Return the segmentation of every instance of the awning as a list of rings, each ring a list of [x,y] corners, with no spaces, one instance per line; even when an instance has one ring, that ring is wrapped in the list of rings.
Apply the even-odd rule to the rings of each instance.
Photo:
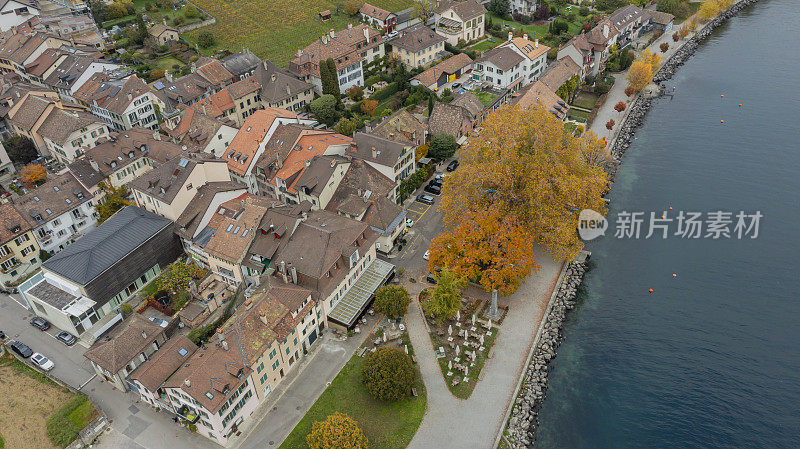
[[[96,302],[86,297],[82,297],[68,306],[62,310],[68,314],[77,317],[79,317],[86,312],[90,310],[96,303]]]
[[[348,328],[352,327],[357,319],[379,287],[387,280],[394,268],[392,264],[376,258],[363,272],[338,303],[328,315],[328,319]]]

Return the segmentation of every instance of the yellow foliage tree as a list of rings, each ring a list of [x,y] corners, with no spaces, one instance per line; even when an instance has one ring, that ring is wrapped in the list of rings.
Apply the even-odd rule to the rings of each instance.
[[[357,422],[349,416],[339,412],[335,412],[324,421],[313,423],[311,433],[307,435],[306,442],[311,449],[368,449],[368,441],[366,437],[358,426]]]
[[[571,259],[584,247],[576,232],[577,217],[581,209],[592,209],[605,214],[605,206],[602,197],[607,181],[607,173],[586,154],[597,150],[598,142],[591,132],[578,139],[565,131],[562,123],[539,104],[531,108],[506,107],[494,112],[482,123],[480,134],[473,134],[461,149],[458,175],[445,177],[440,207],[447,230],[441,239],[464,238],[473,245],[507,245],[501,250],[497,247],[471,249],[476,258],[504,254],[511,259],[504,263],[515,265],[515,277],[533,268],[533,257],[526,245],[540,244],[556,259]],[[513,290],[513,281],[503,278],[511,267],[497,261],[481,259],[481,263],[494,269],[498,273],[488,276],[487,285],[504,283],[511,286],[506,292]],[[503,235],[495,239],[487,238],[487,229],[497,228],[499,220]],[[445,258],[445,248],[437,242],[436,257]],[[459,225],[463,220],[476,223],[471,230]],[[456,248],[464,248],[467,243],[461,243]],[[522,248],[510,248],[517,244]]]
[[[649,84],[653,76],[652,66],[645,61],[637,60],[630,67],[626,76],[626,80],[628,81],[628,85],[632,87],[636,91],[640,91]]]
[[[644,50],[641,54],[637,60],[644,62],[649,65],[650,65],[652,73],[656,73],[660,65],[662,59],[662,55],[649,51],[651,50]]]
[[[418,147],[415,151],[415,162],[418,162],[421,158],[426,157],[428,153],[430,148],[430,144],[423,144]]]
[[[717,2],[713,1],[707,1],[703,2],[698,11],[698,16],[704,21],[708,21],[714,18],[718,14],[720,10],[720,6]]]
[[[40,164],[31,164],[24,167],[19,173],[19,178],[27,187],[31,187],[38,183],[45,182],[47,179],[47,173],[45,167]]]

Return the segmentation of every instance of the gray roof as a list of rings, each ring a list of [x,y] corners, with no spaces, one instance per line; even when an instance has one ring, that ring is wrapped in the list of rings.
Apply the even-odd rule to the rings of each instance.
[[[452,7],[455,12],[462,20],[467,21],[478,16],[486,13],[485,7],[476,0],[456,1],[443,0],[439,4],[435,11],[439,13],[446,11]]]
[[[429,135],[434,136],[437,134],[447,134],[452,136],[456,139],[461,138],[462,125],[465,120],[470,120],[469,113],[464,107],[446,103],[438,102],[434,105],[433,111],[430,116],[428,125],[429,129]]]
[[[473,92],[467,92],[461,94],[457,94],[451,104],[464,108],[470,115],[472,121],[476,121],[484,109],[484,105]]]
[[[362,133],[356,133],[354,136],[354,141],[357,148],[356,152],[352,153],[353,147],[351,144],[350,155],[366,161],[372,161],[387,166],[394,167],[403,154],[406,147],[411,145],[393,141],[374,135]],[[376,153],[373,158],[372,148],[376,149]]]
[[[120,210],[107,220],[43,263],[44,268],[80,285],[85,285],[121,260],[173,222],[169,220],[135,206],[129,206]]]
[[[306,82],[299,79],[285,71],[280,69],[268,60],[264,60],[263,64],[259,64],[255,70],[254,76],[261,85],[261,98],[269,103],[276,103],[304,92],[310,91],[313,86]]]
[[[63,146],[69,138],[71,134],[94,123],[102,125],[104,124],[99,118],[90,113],[82,111],[68,111],[60,109],[55,109],[50,113],[41,126],[38,131],[41,136],[45,137],[58,144]]]
[[[84,158],[80,158],[68,165],[68,169],[78,181],[85,189],[89,189],[99,184],[106,177],[102,173],[94,169],[89,161]]]
[[[394,47],[404,49],[410,52],[415,53],[445,41],[445,38],[436,33],[428,27],[419,26],[405,32],[399,37],[389,43]]]
[[[503,46],[499,47],[496,47],[483,53],[482,56],[475,60],[476,63],[487,62],[492,64],[503,71],[509,70],[524,60],[524,58],[516,52],[507,46]]]
[[[240,53],[235,53],[225,57],[222,61],[223,66],[237,78],[255,69],[259,65],[261,64],[261,60],[255,55],[248,51]]]
[[[246,190],[246,186],[232,181],[225,181],[223,182],[210,182],[198,188],[193,198],[176,221],[179,228],[177,232],[181,235],[188,238],[192,238],[204,215],[210,206],[213,200],[218,193],[241,190],[243,194]]]
[[[217,162],[226,163],[222,160],[212,156],[214,155],[182,153],[181,157],[175,157],[160,166],[153,169],[130,182],[131,188],[152,196],[169,204],[171,204],[196,166],[208,162]]]
[[[56,102],[51,99],[34,95],[29,95],[19,107],[12,118],[12,122],[22,129],[29,131],[35,124],[50,105]]]
[[[50,305],[59,310],[62,310],[71,303],[78,300],[79,298],[51,284],[44,279],[43,279],[24,294],[30,295]]]
[[[98,340],[84,353],[85,357],[101,367],[112,373],[116,373],[122,370],[129,362],[135,358],[149,345],[155,341],[165,332],[162,327],[137,313],[133,313],[126,319],[117,325],[105,336]]]

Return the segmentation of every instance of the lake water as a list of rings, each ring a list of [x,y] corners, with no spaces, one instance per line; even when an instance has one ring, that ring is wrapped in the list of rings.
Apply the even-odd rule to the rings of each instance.
[[[617,239],[611,234],[589,244],[595,266],[585,280],[588,295],[566,321],[564,341],[553,364],[537,437],[537,448],[800,448],[800,278],[797,255],[800,239],[800,6],[798,0],[762,0],[717,30],[667,85],[677,87],[675,99],[658,99],[628,151],[611,195],[611,230],[621,210],[647,212],[641,239]],[[758,239],[644,239],[650,211],[660,214],[672,205],[671,219],[680,211],[761,211]]]

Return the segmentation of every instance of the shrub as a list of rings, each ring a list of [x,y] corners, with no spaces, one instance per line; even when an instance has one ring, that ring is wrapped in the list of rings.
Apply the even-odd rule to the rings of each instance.
[[[184,16],[188,19],[194,19],[200,17],[200,12],[195,5],[187,5],[183,7],[182,12]]]
[[[509,0],[491,0],[486,7],[486,9],[494,13],[500,17],[505,16],[509,10],[510,6]]]
[[[412,363],[408,355],[400,349],[391,347],[383,347],[370,354],[365,360],[362,366],[362,381],[370,394],[377,399],[392,402],[408,397],[411,393],[415,375]]]
[[[547,51],[547,59],[552,60],[553,60],[557,59],[558,49],[557,47],[554,47]]]
[[[353,101],[360,101],[363,97],[363,89],[359,86],[355,85],[347,89],[345,92]]]
[[[661,46],[659,46],[662,53],[665,53],[669,48],[669,44],[666,42],[663,43],[659,45]]]
[[[628,97],[632,96],[635,92],[635,90],[632,85],[631,87],[630,85],[625,88],[624,92]]]
[[[336,109],[337,99],[332,95],[324,95],[312,101],[309,105],[311,111],[315,118],[326,125],[331,126],[335,123],[338,116]]]
[[[415,151],[415,162],[419,161],[421,158],[426,157],[429,151],[429,145],[427,144],[423,144],[418,147]]]
[[[411,300],[407,290],[404,286],[383,285],[376,293],[375,302],[374,306],[377,311],[383,314],[390,319],[396,319],[404,316]]]
[[[605,126],[608,130],[612,130],[615,124],[615,121],[612,119],[610,119],[605,125]]]
[[[51,442],[56,446],[64,448],[71,443],[77,438],[77,433],[85,427],[93,417],[96,412],[93,407],[87,396],[82,394],[74,397],[48,418],[46,425],[47,435]]]
[[[203,48],[208,48],[214,45],[215,41],[214,35],[210,32],[206,31],[202,31],[204,32],[199,33],[197,41],[198,45]]]
[[[170,304],[170,308],[174,311],[178,311],[182,308],[192,299],[192,295],[187,291],[182,291],[174,295]]]
[[[310,449],[368,449],[368,441],[366,437],[358,426],[357,422],[347,415],[336,412],[323,421],[313,423],[311,433],[306,437],[306,441]]]
[[[176,15],[173,19],[173,24],[176,26],[181,26],[184,22],[184,17],[179,15]]]
[[[454,137],[448,134],[436,134],[431,140],[429,153],[430,157],[439,160],[444,160],[453,156],[458,147],[458,145]]]
[[[675,32],[674,34],[673,32],[672,38],[674,42],[678,42],[680,38],[680,36],[679,32]]]
[[[133,310],[131,305],[128,303],[124,303],[120,305],[120,310],[127,315],[131,314]]]

